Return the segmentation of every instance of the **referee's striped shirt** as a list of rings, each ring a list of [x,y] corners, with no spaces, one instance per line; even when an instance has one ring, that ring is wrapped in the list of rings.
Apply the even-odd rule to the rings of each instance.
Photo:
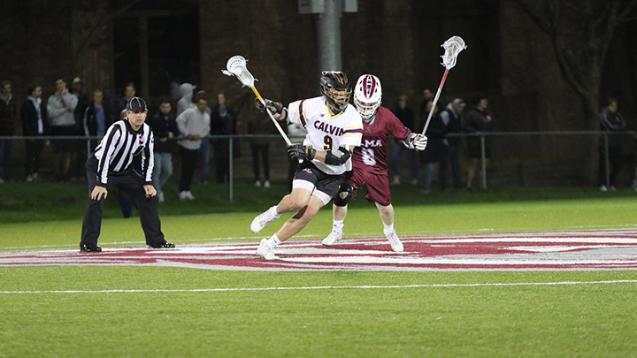
[[[97,176],[98,174],[98,185],[105,186],[108,182],[109,173],[116,174],[123,174],[128,172],[132,169],[139,173],[144,178],[145,184],[152,184],[152,176],[154,164],[154,156],[153,152],[154,142],[153,132],[145,122],[138,131],[134,131],[126,119],[116,122],[109,127],[105,135],[95,150],[95,156],[98,161]],[[141,168],[130,168],[135,161],[136,157],[140,157]]]

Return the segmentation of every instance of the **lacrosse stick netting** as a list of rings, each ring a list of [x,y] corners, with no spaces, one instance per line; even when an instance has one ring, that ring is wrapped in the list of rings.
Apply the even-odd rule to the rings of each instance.
[[[255,80],[253,76],[247,68],[247,60],[242,56],[232,56],[227,62],[226,70],[222,70],[222,73],[228,76],[234,76],[245,86],[249,87],[253,92],[258,100],[264,107],[268,115],[283,138],[288,146],[292,145],[290,140],[266,105],[265,101],[257,89],[254,84]]]
[[[422,133],[423,135],[425,134],[440,96],[448,75],[450,69],[455,67],[459,53],[468,47],[466,45],[462,38],[458,36],[453,36],[441,45],[445,51],[441,57],[442,61],[441,65],[445,67],[445,69],[437,91],[433,101],[432,106],[424,126]]]

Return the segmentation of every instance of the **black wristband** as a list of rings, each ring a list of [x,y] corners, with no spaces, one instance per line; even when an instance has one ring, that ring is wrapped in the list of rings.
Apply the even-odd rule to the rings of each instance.
[[[343,154],[339,157],[335,156],[331,151],[327,151],[325,159],[325,163],[329,165],[341,165],[347,162],[351,156],[351,152],[348,150],[342,147],[338,148],[342,153]]]
[[[310,161],[313,160],[316,154],[316,150],[313,148],[309,146],[308,145],[306,152],[306,160]]]

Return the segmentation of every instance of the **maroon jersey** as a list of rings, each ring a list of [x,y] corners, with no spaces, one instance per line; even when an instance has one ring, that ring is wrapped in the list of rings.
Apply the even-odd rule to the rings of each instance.
[[[388,169],[387,162],[387,153],[390,135],[399,140],[406,139],[410,131],[390,110],[382,106],[377,110],[374,120],[370,123],[363,122],[364,125],[361,146],[355,148],[353,155],[353,171],[362,170],[370,172],[374,174],[387,174]]]

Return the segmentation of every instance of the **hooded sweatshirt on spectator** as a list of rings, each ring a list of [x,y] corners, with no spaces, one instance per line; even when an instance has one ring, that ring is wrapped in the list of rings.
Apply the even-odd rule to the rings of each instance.
[[[181,97],[177,104],[177,116],[181,115],[186,109],[192,108],[197,105],[192,101],[193,91],[193,85],[189,83],[183,83],[178,87],[181,93]]]
[[[65,90],[61,95],[56,93],[50,96],[48,100],[47,107],[48,116],[52,126],[72,126],[76,125],[74,112],[78,102],[77,96]],[[67,108],[65,110],[65,103]]]
[[[182,136],[195,135],[195,136],[204,137],[208,135],[210,131],[210,116],[205,110],[203,113],[196,107],[186,110],[178,116],[176,120],[179,131]],[[201,145],[201,139],[195,140],[183,139],[178,141],[180,146],[190,150],[198,150]]]

